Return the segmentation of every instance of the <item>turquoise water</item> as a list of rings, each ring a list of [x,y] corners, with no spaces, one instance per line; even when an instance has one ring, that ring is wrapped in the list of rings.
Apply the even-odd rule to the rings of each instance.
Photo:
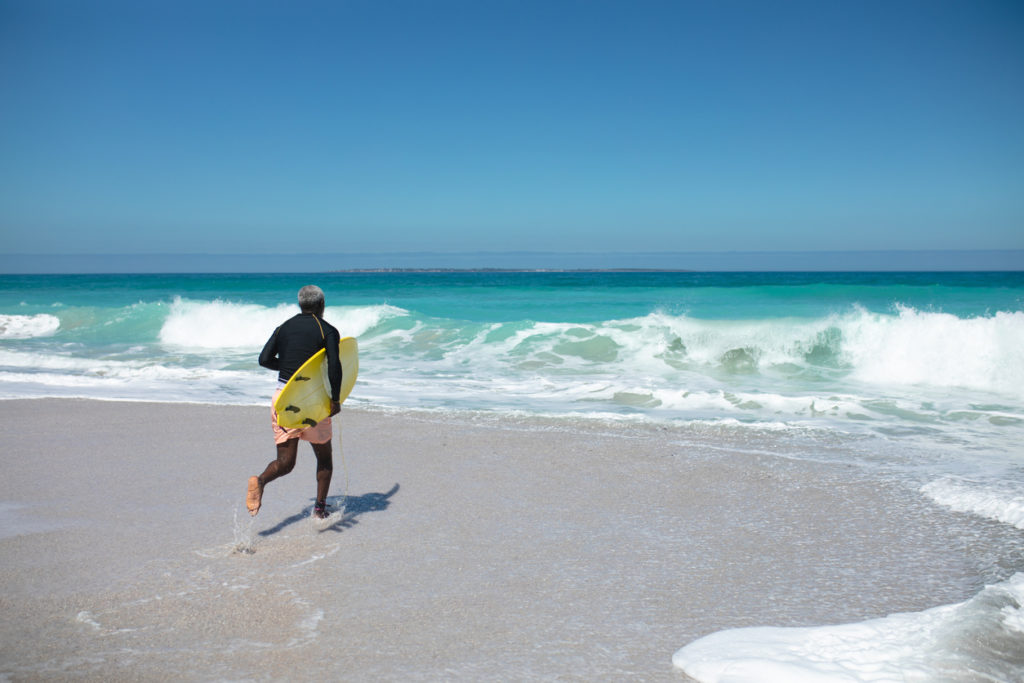
[[[1020,454],[1024,425],[1024,273],[690,273],[668,272],[377,272],[367,273],[296,274],[0,276],[0,396],[81,396],[98,398],[264,404],[272,388],[272,374],[258,367],[255,356],[275,326],[295,312],[295,291],[314,281],[328,294],[327,319],[359,341],[363,369],[351,402],[365,406],[488,411],[679,422],[696,421],[777,427],[819,427],[947,447],[951,444],[999,453]]]
[[[828,314],[855,303],[877,312],[888,312],[895,302],[923,310],[946,311],[960,316],[1023,310],[1024,278],[1021,272],[939,273],[655,273],[609,272],[551,273],[538,272],[424,273],[397,272],[300,275],[74,275],[0,276],[0,309],[5,314],[47,309],[54,304],[114,308],[140,302],[171,301],[175,297],[275,305],[290,299],[288,293],[313,279],[347,306],[389,303],[429,316],[457,320],[490,321],[528,320],[586,322],[643,315],[658,310],[716,319]]]
[[[925,420],[946,420],[945,411],[994,406],[989,419],[1013,422],[1024,399],[1024,273],[819,273],[493,272],[420,273],[400,272],[299,275],[152,275],[8,276],[0,278],[0,391],[7,395],[65,395],[261,403],[265,376],[254,358],[272,329],[294,311],[294,291],[314,280],[328,295],[328,319],[361,342],[365,380],[353,399],[388,406],[584,413],[642,414],[655,419],[736,417],[748,421],[787,419],[812,412],[808,398],[831,393],[854,403],[832,412],[853,415],[885,403],[932,403],[936,409],[901,406]]]

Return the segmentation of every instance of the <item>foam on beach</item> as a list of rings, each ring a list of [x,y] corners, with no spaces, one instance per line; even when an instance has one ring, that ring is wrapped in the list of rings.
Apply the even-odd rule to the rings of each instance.
[[[1024,578],[1020,572],[1007,581],[986,587],[981,593],[962,603],[933,608],[919,613],[903,613],[853,624],[804,628],[745,628],[718,632],[687,645],[675,653],[672,664],[703,683],[819,683],[859,681],[958,680],[1018,680],[1024,668]]]
[[[1014,488],[1006,482],[983,482],[951,477],[944,477],[927,484],[920,489],[923,493],[936,502],[957,511],[974,514],[1024,530],[1024,491]]]
[[[726,630],[706,636],[676,651],[672,664],[703,683],[761,683],[936,680],[1019,680],[1024,674],[1024,573],[1016,573],[1008,580],[988,586],[967,601],[914,613],[901,613],[857,623],[803,628],[758,627]],[[920,491],[935,502],[953,510],[1024,529],[1024,495],[1009,483],[946,476],[922,486]]]

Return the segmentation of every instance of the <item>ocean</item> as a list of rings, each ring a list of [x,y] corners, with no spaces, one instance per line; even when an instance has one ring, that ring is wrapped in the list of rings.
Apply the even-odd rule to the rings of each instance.
[[[667,425],[701,439],[797,461],[839,463],[977,521],[1024,530],[1024,272],[840,273],[538,272],[355,272],[306,274],[0,275],[0,399],[57,397],[266,406],[276,384],[275,374],[259,367],[255,359],[274,327],[298,311],[294,295],[303,284],[318,283],[327,295],[326,319],[359,342],[361,373],[349,402],[370,409],[513,416],[518,420]],[[847,642],[848,671],[919,672],[936,679],[929,662],[955,660],[968,671],[997,680],[1024,680],[1024,540],[1016,546],[980,549],[990,561],[979,567],[975,596],[965,602],[858,624],[823,625],[812,633],[782,628],[740,629],[681,645],[674,662],[690,672],[699,660],[706,681],[740,659],[826,677],[825,655],[807,642]]]

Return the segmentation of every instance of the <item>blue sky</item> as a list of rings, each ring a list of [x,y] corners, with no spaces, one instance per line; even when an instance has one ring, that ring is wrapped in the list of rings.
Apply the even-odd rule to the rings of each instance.
[[[0,253],[254,253],[449,251],[659,252],[670,251],[1024,249],[1024,4],[1017,2],[813,2],[477,1],[187,2],[161,3],[0,0]]]

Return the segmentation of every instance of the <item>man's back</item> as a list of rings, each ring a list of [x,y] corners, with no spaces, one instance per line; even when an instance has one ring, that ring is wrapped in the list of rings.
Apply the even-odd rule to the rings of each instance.
[[[310,313],[300,313],[279,326],[265,346],[259,358],[260,365],[278,371],[280,380],[287,381],[302,364],[322,348],[327,348],[329,362],[332,355],[337,359],[337,345],[340,339],[340,333],[332,325]]]

